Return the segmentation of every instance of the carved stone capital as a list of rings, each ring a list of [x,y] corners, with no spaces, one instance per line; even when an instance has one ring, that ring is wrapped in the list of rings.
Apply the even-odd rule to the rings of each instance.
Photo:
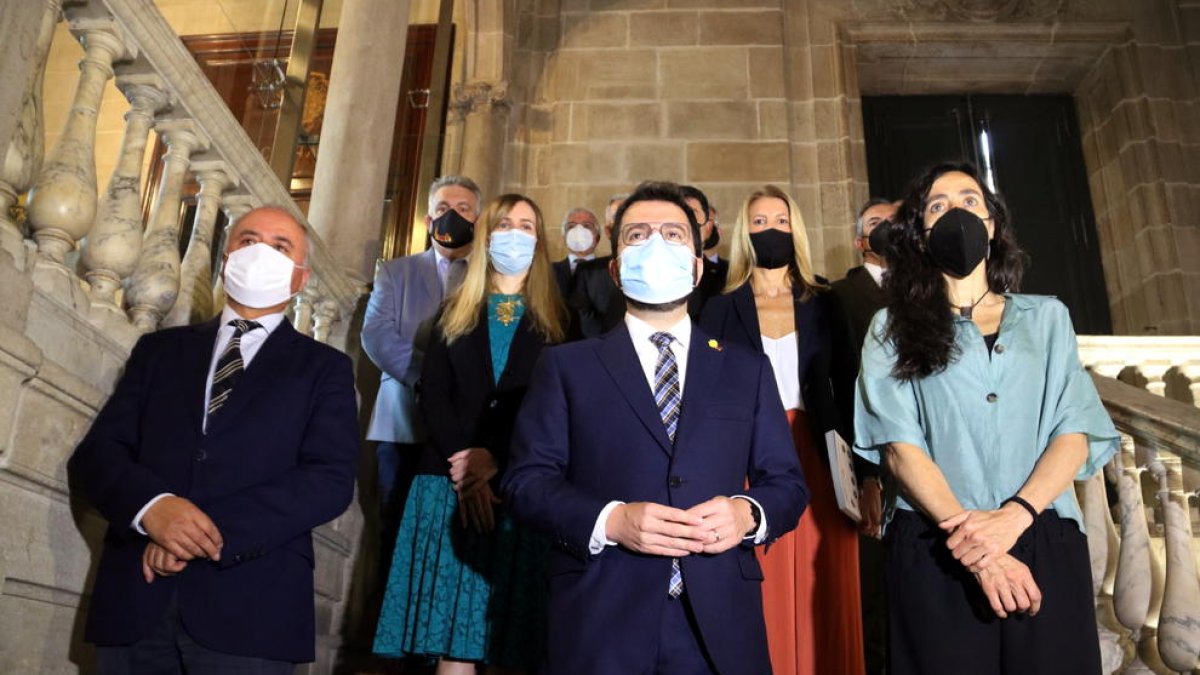
[[[252,195],[241,193],[225,194],[222,199],[222,208],[229,222],[230,227],[249,211],[261,205],[260,201]]]
[[[162,119],[155,123],[155,129],[162,137],[168,148],[164,161],[173,159],[177,160],[188,161],[192,154],[207,151],[211,145],[208,136],[192,119]]]
[[[206,197],[210,196],[219,198],[226,190],[237,188],[240,183],[239,178],[231,172],[226,162],[215,159],[200,159],[191,162],[191,169],[200,184],[200,197]]]
[[[116,86],[130,103],[131,109],[128,114],[137,113],[153,117],[161,112],[168,110],[173,106],[169,89],[158,75],[151,73],[139,73],[137,74],[124,74],[116,76]]]
[[[104,70],[109,78],[113,75],[113,63],[131,60],[137,56],[137,47],[116,21],[110,18],[76,18],[68,20],[70,29],[85,49],[84,63],[90,63]]]
[[[469,83],[455,85],[452,94],[451,108],[458,114],[464,117],[473,112],[489,112],[496,109],[506,110],[511,106],[507,82],[474,81]]]

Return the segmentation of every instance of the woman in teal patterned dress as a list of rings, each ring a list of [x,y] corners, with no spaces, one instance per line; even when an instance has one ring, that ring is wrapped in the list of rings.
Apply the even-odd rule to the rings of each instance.
[[[508,671],[534,671],[541,657],[544,629],[544,560],[549,543],[511,520],[496,488],[505,468],[513,424],[535,363],[544,346],[563,341],[567,314],[556,289],[539,207],[526,197],[509,193],[492,201],[476,221],[476,245],[463,282],[439,313],[422,372],[419,402],[432,438],[422,453],[400,527],[374,645],[375,653],[392,657],[416,656],[438,661],[438,675],[474,674],[477,664]]]

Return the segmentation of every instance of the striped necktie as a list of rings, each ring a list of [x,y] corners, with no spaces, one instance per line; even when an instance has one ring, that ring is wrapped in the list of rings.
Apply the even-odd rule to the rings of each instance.
[[[669,345],[676,340],[672,334],[664,332],[656,332],[649,338],[660,351],[655,371],[654,398],[667,433],[673,443],[675,439],[681,410],[681,393],[678,369],[675,357]],[[668,593],[671,598],[677,598],[683,593],[683,582],[680,564],[678,558],[673,558],[671,576],[669,582]]]
[[[234,327],[234,333],[219,358],[214,372],[209,403],[207,413],[210,418],[221,408],[228,399],[237,381],[245,370],[240,347],[240,342],[243,335],[248,332],[261,327],[260,323],[239,319],[231,320],[228,325]]]

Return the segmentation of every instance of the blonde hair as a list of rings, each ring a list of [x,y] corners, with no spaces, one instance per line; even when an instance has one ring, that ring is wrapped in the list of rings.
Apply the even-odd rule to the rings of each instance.
[[[755,201],[764,198],[776,198],[784,201],[787,205],[795,258],[789,265],[793,282],[799,284],[803,290],[802,297],[807,298],[826,285],[817,280],[813,270],[809,243],[802,215],[796,202],[784,191],[773,185],[765,185],[752,193],[744,200],[731,234],[730,259],[727,283],[723,292],[729,293],[748,282],[757,263],[756,257],[750,238],[751,207]]]
[[[542,213],[536,203],[521,194],[504,194],[488,204],[475,223],[473,249],[464,278],[460,286],[448,299],[440,324],[448,344],[474,330],[478,324],[480,311],[486,304],[488,295],[495,290],[491,282],[491,276],[494,271],[487,250],[487,244],[490,233],[517,204],[523,202],[530,206],[535,216],[536,241],[533,260],[521,290],[526,306],[526,311],[536,328],[549,343],[564,341],[567,310],[562,300],[553,274]]]

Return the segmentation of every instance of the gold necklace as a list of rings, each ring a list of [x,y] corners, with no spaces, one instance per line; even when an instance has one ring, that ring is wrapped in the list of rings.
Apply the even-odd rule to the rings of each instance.
[[[502,325],[507,326],[511,325],[516,319],[516,313],[518,309],[523,306],[522,298],[518,297],[513,299],[498,302],[496,306],[496,318]]]

